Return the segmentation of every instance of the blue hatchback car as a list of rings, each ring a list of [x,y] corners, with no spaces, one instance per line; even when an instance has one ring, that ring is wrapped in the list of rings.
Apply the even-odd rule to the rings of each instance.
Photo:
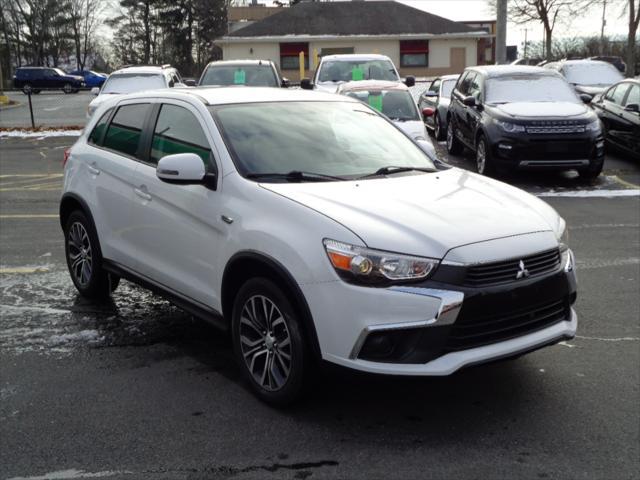
[[[106,74],[99,73],[89,70],[76,70],[70,73],[71,75],[75,75],[83,77],[85,82],[86,86],[90,88],[97,87],[101,87],[107,78]]]

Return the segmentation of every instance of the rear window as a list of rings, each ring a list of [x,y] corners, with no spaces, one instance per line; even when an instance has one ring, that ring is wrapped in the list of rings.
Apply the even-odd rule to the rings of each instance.
[[[130,93],[167,87],[164,74],[117,74],[109,77],[105,83],[100,93],[103,94],[119,94]]]
[[[394,67],[390,60],[351,60],[349,61],[339,60],[323,62],[318,77],[318,82],[342,82],[364,80],[382,80],[395,81],[399,80]]]
[[[565,65],[562,70],[568,82],[579,85],[609,85],[622,80],[623,76],[616,68],[609,64],[594,62],[586,62],[582,63]]]
[[[119,108],[109,126],[103,142],[104,147],[135,157],[138,147],[143,127],[150,104],[133,104],[123,106]]]
[[[279,86],[273,68],[268,64],[263,65],[230,65],[208,66],[202,79],[199,85],[221,85],[226,86],[235,85],[275,87]]]

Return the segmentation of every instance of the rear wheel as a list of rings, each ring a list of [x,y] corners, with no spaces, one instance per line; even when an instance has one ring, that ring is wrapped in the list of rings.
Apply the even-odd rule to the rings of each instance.
[[[78,210],[70,214],[66,223],[64,232],[65,240],[65,251],[67,263],[71,278],[76,288],[82,296],[95,299],[107,297],[117,286],[120,278],[112,276],[102,268],[102,258],[98,239],[93,225],[82,211]]]
[[[448,153],[453,155],[457,155],[461,153],[463,149],[463,147],[460,141],[456,135],[456,130],[453,121],[449,120],[446,134],[447,148]]]
[[[66,83],[63,87],[63,92],[66,94],[74,93],[74,89],[72,85],[70,83]]]
[[[23,84],[22,90],[25,95],[27,95],[34,92],[32,87],[31,84],[25,84],[24,86]]]
[[[285,294],[271,279],[258,277],[247,281],[240,289],[235,299],[232,317],[232,337],[235,355],[245,378],[254,392],[261,400],[276,406],[287,405],[300,398],[304,390],[308,369],[308,351],[301,328],[301,320]]]
[[[578,175],[579,173],[580,178],[589,181],[593,181],[598,178],[601,173],[603,169],[603,162],[600,162],[596,164],[592,164],[587,168],[578,170]]]

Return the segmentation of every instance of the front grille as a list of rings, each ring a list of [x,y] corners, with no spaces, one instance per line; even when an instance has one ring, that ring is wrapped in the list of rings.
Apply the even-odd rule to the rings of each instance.
[[[565,120],[561,120],[559,121],[540,121],[532,122],[525,127],[527,132],[533,134],[562,134],[585,133],[585,124],[577,121]]]
[[[504,283],[512,282],[529,277],[535,276],[550,272],[556,269],[560,262],[560,253],[558,248],[557,248],[521,258],[504,261],[483,264],[467,268],[465,279],[463,285],[471,287],[480,287]],[[522,262],[527,273],[523,272],[520,262]]]
[[[448,352],[463,350],[503,341],[537,331],[569,318],[570,314],[569,300],[564,298],[556,301],[531,307],[531,306],[505,313],[497,313],[476,317],[473,311],[465,311],[464,306],[450,332],[445,348]]]

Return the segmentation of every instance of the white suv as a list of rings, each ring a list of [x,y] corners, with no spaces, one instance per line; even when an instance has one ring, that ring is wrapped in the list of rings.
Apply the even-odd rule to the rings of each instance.
[[[308,91],[250,87],[165,90],[130,95],[102,104],[80,138],[67,153],[60,215],[70,276],[80,293],[91,298],[110,294],[121,276],[159,292],[186,310],[232,332],[234,350],[245,377],[260,399],[276,404],[289,403],[301,393],[314,360],[321,359],[359,370],[394,375],[446,375],[466,366],[521,354],[575,336],[577,317],[571,306],[577,297],[572,255],[566,244],[566,223],[544,202],[516,188],[472,173],[435,164],[413,141],[377,111],[352,98]]]

